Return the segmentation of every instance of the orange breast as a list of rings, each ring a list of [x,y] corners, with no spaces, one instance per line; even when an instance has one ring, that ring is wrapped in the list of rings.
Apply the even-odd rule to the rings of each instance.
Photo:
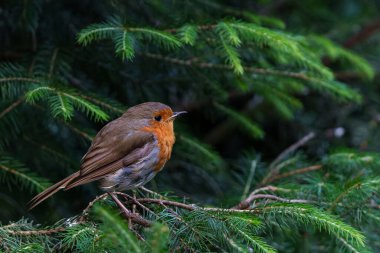
[[[168,124],[157,125],[155,124],[152,126],[145,127],[141,130],[146,131],[153,133],[156,137],[158,142],[159,152],[159,156],[157,164],[154,169],[155,172],[159,172],[170,158],[172,150],[173,145],[175,141],[175,137],[173,129],[173,124],[171,123],[166,123]]]

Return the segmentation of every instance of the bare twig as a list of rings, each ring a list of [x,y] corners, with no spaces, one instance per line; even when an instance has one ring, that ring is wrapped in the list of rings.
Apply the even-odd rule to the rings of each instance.
[[[234,209],[247,209],[250,205],[252,201],[256,198],[257,193],[264,191],[273,191],[271,192],[280,191],[286,191],[286,192],[290,191],[290,190],[269,185],[265,187],[259,188],[251,192],[251,193],[247,198],[242,201],[237,205],[231,208]]]
[[[282,160],[291,153],[292,153],[299,148],[304,145],[316,136],[314,132],[310,132],[295,143],[290,146],[287,148],[277,156],[275,160],[271,163],[269,167],[272,168],[275,166]]]
[[[79,222],[83,222],[87,216],[89,211],[93,206],[95,203],[101,200],[106,198],[108,195],[108,193],[105,193],[101,195],[96,197],[93,201],[91,201],[88,205],[82,212],[82,214],[79,219]]]
[[[299,169],[298,169],[284,173],[277,175],[276,175],[272,177],[267,179],[265,183],[271,183],[274,181],[288,177],[298,174],[301,174],[313,171],[318,170],[322,168],[322,165],[313,165],[311,166],[306,167]]]
[[[347,48],[350,48],[366,40],[379,30],[380,30],[380,18],[378,17],[377,19],[373,21],[369,24],[365,26],[356,34],[345,41],[343,45]]]
[[[269,171],[266,177],[262,180],[261,185],[266,184],[269,179],[274,175],[276,175],[278,172],[277,164],[284,159],[288,155],[307,143],[309,141],[315,137],[315,132],[311,132],[287,148],[277,156],[275,160],[269,165]]]
[[[5,115],[11,111],[16,107],[18,106],[23,102],[24,98],[25,97],[22,97],[20,98],[13,103],[2,111],[0,114],[0,119],[5,116]]]
[[[251,202],[252,202],[257,199],[269,199],[276,200],[281,202],[294,203],[310,203],[310,201],[309,200],[301,199],[289,199],[280,197],[275,195],[267,194],[255,194],[257,195],[253,195],[251,199],[250,198]],[[238,208],[241,209],[245,209],[243,208]]]
[[[191,205],[179,202],[166,200],[149,198],[140,198],[136,200],[141,203],[148,203],[161,204],[165,205],[178,207],[183,209],[190,210],[190,211],[195,210],[196,206],[195,205]]]

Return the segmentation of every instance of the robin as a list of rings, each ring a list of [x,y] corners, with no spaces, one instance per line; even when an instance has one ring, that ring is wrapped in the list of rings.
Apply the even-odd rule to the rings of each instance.
[[[136,188],[142,186],[148,182],[163,168],[165,164],[170,158],[175,138],[173,127],[173,121],[179,115],[187,112],[173,112],[171,108],[164,104],[156,102],[146,102],[130,108],[120,117],[110,122],[100,130],[93,140],[89,149],[82,159],[80,170],[60,181],[36,196],[30,202],[30,210],[61,189],[67,190],[80,185],[99,180],[101,180],[101,188],[110,193],[114,191],[123,191]]]

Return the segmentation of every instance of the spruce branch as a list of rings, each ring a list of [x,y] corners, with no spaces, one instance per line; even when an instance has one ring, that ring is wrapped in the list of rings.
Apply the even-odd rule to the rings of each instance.
[[[317,209],[307,205],[299,204],[275,204],[267,206],[253,209],[259,213],[261,213],[269,218],[271,214],[277,214],[287,216],[296,220],[301,223],[308,223],[313,225],[317,227],[321,230],[322,228],[338,237],[342,237],[350,241],[356,245],[361,246],[365,246],[364,240],[364,236],[358,231],[343,222],[336,219],[332,216]]]
[[[255,252],[270,253],[275,253],[278,251],[269,245],[259,237],[257,236],[253,236],[246,233],[246,232],[239,229],[237,229],[238,232],[244,239],[245,240],[251,243],[251,246],[252,244],[255,251]]]
[[[62,227],[57,227],[57,228],[38,230],[11,230],[7,228],[3,230],[6,231],[4,232],[17,236],[33,236],[44,235],[48,235],[62,232],[66,230],[66,228]],[[3,229],[3,227],[0,227],[0,229]]]
[[[337,95],[340,99],[351,100],[358,102],[361,100],[361,96],[355,91],[349,88],[343,84],[335,81],[331,81],[320,79],[306,75],[302,73],[298,73],[294,72],[271,69],[243,66],[243,70],[249,73],[253,73],[261,75],[272,75],[277,76],[288,77],[301,80],[306,82],[310,84],[313,88],[321,90],[325,89],[333,94]],[[169,63],[177,65],[188,66],[195,66],[201,68],[210,69],[233,70],[233,68],[229,65],[205,62],[200,62],[197,57],[189,60],[184,60],[176,58],[168,57],[162,55],[149,53],[143,53],[142,55],[153,59],[162,60]]]
[[[197,36],[198,27],[191,25],[186,25],[178,29],[178,35],[183,43],[186,44],[193,46],[195,43],[197,39],[198,34]]]
[[[109,117],[107,113],[106,113],[97,106],[82,98],[78,95],[78,91],[65,88],[61,88],[49,86],[38,86],[31,89],[27,92],[25,96],[28,103],[34,104],[40,100],[47,101],[50,106],[50,110],[54,117],[62,116],[66,122],[73,116],[75,108],[83,112],[95,121],[106,121]]]
[[[3,182],[6,180],[10,187],[11,186],[9,182],[14,181],[19,183],[18,187],[22,189],[23,188],[29,189],[31,191],[36,192],[40,192],[44,190],[49,184],[47,180],[37,175],[29,169],[22,163],[11,156],[7,154],[2,152],[0,155],[0,178]]]

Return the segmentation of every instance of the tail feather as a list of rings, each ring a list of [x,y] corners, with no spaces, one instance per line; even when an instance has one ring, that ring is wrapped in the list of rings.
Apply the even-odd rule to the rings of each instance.
[[[65,189],[66,185],[79,176],[79,172],[77,172],[69,176],[55,184],[51,186],[42,192],[37,195],[28,203],[29,209],[30,210],[32,209],[51,196],[61,189]]]

